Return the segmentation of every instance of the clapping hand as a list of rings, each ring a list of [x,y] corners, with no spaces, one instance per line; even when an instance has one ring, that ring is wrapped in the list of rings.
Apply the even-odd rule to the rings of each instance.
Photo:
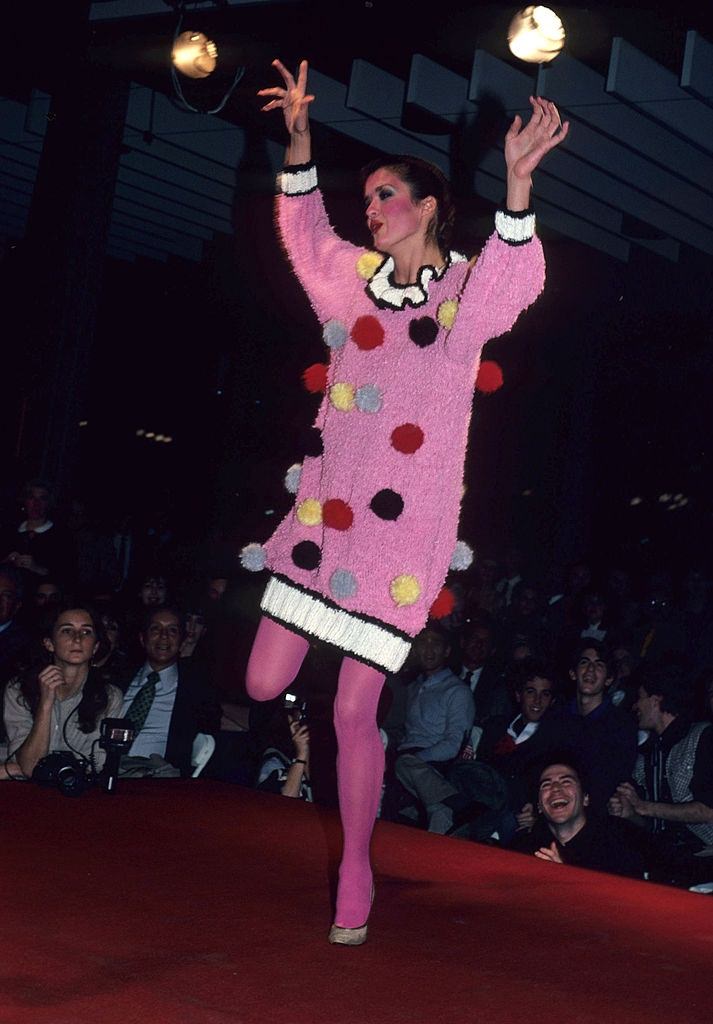
[[[549,847],[543,847],[536,851],[534,855],[540,859],[553,863],[564,864],[558,848],[554,840]]]

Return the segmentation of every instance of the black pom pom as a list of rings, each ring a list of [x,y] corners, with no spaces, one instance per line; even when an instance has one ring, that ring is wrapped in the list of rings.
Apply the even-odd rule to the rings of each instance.
[[[424,317],[411,320],[409,327],[409,335],[411,340],[417,345],[422,348],[427,347],[434,343],[438,334],[438,325],[434,319],[430,317]]]
[[[370,503],[370,507],[376,516],[384,520],[396,520],[402,513],[404,506],[404,502],[401,496],[391,489],[383,489],[375,495]]]
[[[302,541],[295,545],[292,550],[292,560],[297,567],[310,571],[318,568],[321,561],[321,552],[319,546],[315,543],[311,541]]]

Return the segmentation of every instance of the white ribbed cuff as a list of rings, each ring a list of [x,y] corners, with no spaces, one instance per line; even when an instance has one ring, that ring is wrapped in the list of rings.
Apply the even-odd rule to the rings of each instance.
[[[293,626],[301,632],[317,637],[356,657],[377,665],[388,672],[397,672],[403,664],[411,647],[411,642],[374,622],[365,620],[345,610],[332,607],[321,601],[317,595],[306,593],[273,576],[268,583],[261,602],[262,610],[289,626]]]
[[[504,242],[515,245],[523,244],[531,239],[535,231],[535,216],[534,212],[524,211],[520,213],[514,213],[502,210],[498,210],[495,215],[495,227],[499,236]]]
[[[317,170],[315,164],[306,168],[302,167],[293,170],[286,168],[279,174],[277,180],[278,188],[284,195],[304,195],[317,188]]]

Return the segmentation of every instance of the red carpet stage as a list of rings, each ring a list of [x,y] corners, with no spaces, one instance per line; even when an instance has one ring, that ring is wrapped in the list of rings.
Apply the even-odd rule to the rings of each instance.
[[[388,824],[378,825],[374,844],[377,888],[369,941],[361,948],[330,947],[326,940],[330,917],[329,884],[339,851],[338,820],[332,812],[223,783],[165,781],[126,781],[112,798],[98,791],[74,800],[29,784],[2,783],[3,875],[0,1021],[4,1024],[379,1024],[576,1024],[709,1022],[711,1018],[710,972],[713,955],[713,902],[710,898],[580,871]]]

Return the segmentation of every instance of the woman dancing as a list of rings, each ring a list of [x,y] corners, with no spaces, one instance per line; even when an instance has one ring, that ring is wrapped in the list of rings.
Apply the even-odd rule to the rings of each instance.
[[[483,344],[509,330],[544,287],[544,261],[529,205],[531,174],[543,156],[568,135],[552,102],[531,98],[532,114],[526,127],[517,115],[506,136],[507,208],[496,213],[495,231],[476,262],[448,249],[453,213],[448,182],[435,166],[408,156],[383,157],[363,171],[365,217],[375,246],[367,252],[337,237],[328,222],[311,160],[306,61],[301,62],[296,80],[280,61],[273,62],[284,84],[259,91],[268,100],[262,110],[282,109],[289,139],[276,213],[286,252],[320,322],[330,358],[305,372],[306,387],[325,392],[313,432],[321,444],[287,474],[287,487],[296,494],[295,506],[265,545],[250,545],[241,552],[244,567],[272,571],[261,605],[263,613],[247,669],[247,691],[257,701],[274,698],[292,683],[315,636],[344,652],[334,706],[339,801],[344,837],[331,943],[358,945],[365,941],[373,888],[369,848],[383,778],[384,754],[376,723],[376,708],[386,672],[398,671],[441,589],[451,562],[467,565],[468,551],[456,538],[473,387]]]

